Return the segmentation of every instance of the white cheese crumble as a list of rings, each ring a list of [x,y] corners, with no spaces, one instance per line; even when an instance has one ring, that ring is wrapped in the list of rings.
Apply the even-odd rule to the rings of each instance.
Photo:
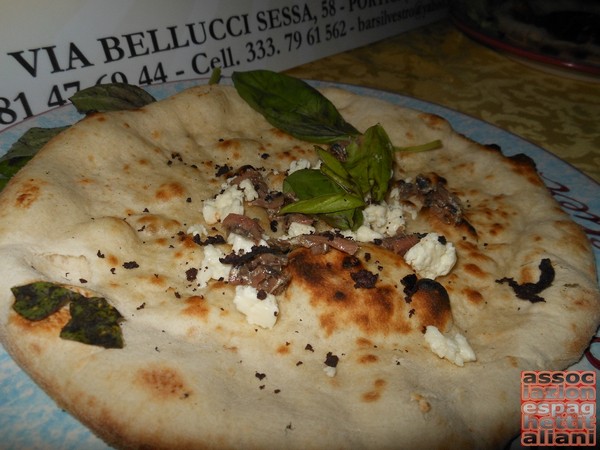
[[[283,238],[287,239],[307,234],[312,234],[316,232],[316,228],[310,225],[297,222],[292,222],[289,226],[287,233],[287,235]]]
[[[310,169],[311,167],[311,163],[310,161],[306,159],[300,158],[301,159],[294,160],[291,162],[288,170],[288,174],[291,174],[297,171],[304,169]]]
[[[199,224],[194,224],[189,227],[187,231],[187,234],[191,234],[193,236],[198,235],[202,236],[206,236],[208,233],[206,229],[203,225]]]
[[[454,245],[448,242],[444,244],[440,241],[440,235],[433,233],[429,233],[420,240],[421,241],[409,249],[404,256],[405,261],[422,277],[433,279],[437,277],[447,275],[455,264],[457,259]]]
[[[326,375],[330,377],[334,377],[335,376],[337,372],[337,369],[338,368],[325,365],[325,366],[323,369]]]
[[[225,188],[225,190],[212,199],[208,199],[203,202],[203,207],[202,211],[204,219],[207,224],[214,224],[224,219],[231,213],[243,215],[244,213],[244,207],[243,203],[245,194],[244,191],[240,190],[236,184]]]
[[[236,233],[230,233],[227,238],[227,243],[232,244],[232,250],[238,254],[242,250],[246,253],[250,252],[254,245],[264,246],[268,247],[268,243],[263,239],[260,240],[258,244],[255,244],[254,241]]]
[[[279,311],[277,300],[275,296],[267,293],[265,299],[258,299],[258,292],[254,287],[242,285],[236,287],[235,296],[233,301],[238,311],[244,314],[248,323],[271,329],[275,325]]]
[[[435,326],[427,326],[426,331],[424,336],[427,343],[432,351],[441,358],[445,358],[458,366],[463,366],[465,362],[476,361],[476,356],[465,337],[458,333],[453,337],[444,336]]]
[[[219,258],[225,257],[225,253],[215,246],[211,244],[204,246],[204,257],[199,269],[197,277],[198,285],[200,287],[206,287],[209,280],[213,279],[216,280],[222,279],[227,280],[231,270],[231,265],[220,263]]]
[[[246,201],[252,201],[258,198],[259,196],[252,183],[249,179],[243,179],[239,184],[239,188],[244,192],[244,196]]]
[[[399,204],[389,204],[383,201],[379,204],[372,204],[367,206],[363,212],[364,224],[368,226],[374,231],[383,235],[394,236],[398,230],[404,227],[405,223],[403,209]]]

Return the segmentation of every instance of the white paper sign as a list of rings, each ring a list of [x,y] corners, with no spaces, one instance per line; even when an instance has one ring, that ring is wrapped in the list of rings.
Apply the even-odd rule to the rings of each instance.
[[[69,97],[79,90],[99,83],[120,82],[143,85],[211,76],[214,69],[219,68],[226,77],[236,70],[259,68],[281,70],[364,45],[437,20],[447,14],[446,0],[309,0],[305,1],[231,0],[218,1],[186,0],[19,0],[0,0],[0,130],[31,116],[66,103]]]

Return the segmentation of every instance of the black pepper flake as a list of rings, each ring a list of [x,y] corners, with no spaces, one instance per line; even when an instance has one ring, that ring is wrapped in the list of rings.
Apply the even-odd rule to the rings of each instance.
[[[86,279],[82,278],[80,278],[79,281],[81,284],[84,284],[88,282]]]
[[[324,362],[327,366],[335,368],[336,367],[337,367],[339,361],[339,357],[333,354],[331,353],[333,352],[328,352],[326,356],[326,358]]]
[[[221,165],[216,165],[217,170],[215,174],[216,177],[218,177],[226,175],[231,172],[232,169],[233,168],[227,165],[219,166]]]
[[[270,223],[270,228],[272,232],[277,232],[278,228],[278,222],[276,220],[272,220]]]
[[[313,352],[314,352],[314,350],[311,344],[307,344],[305,347],[305,351],[306,350]]]
[[[116,270],[116,267],[115,269],[114,267],[110,269],[110,272],[113,274],[115,274]]]
[[[203,242],[199,234],[195,234],[193,237],[193,241],[197,244],[201,246],[212,245],[216,245],[225,244],[226,242],[225,238],[221,235],[216,235],[208,236]]]
[[[296,364],[296,366],[299,366],[303,364],[303,362],[302,361],[298,361]]]
[[[417,282],[417,276],[414,274],[410,274],[401,279],[401,284],[404,286],[405,300],[406,303],[412,303],[412,296],[416,290]]]
[[[278,394],[282,391],[280,389],[276,389],[273,391],[275,394]]]
[[[105,254],[104,254],[99,250],[98,249],[97,256],[99,258],[105,258]]]
[[[262,153],[261,156],[262,159],[268,159],[270,156],[270,154],[268,153]]]
[[[266,374],[257,372],[256,371],[255,376],[256,378],[260,380],[263,380],[266,376]]]
[[[357,267],[361,265],[360,261],[357,257],[349,255],[343,258],[342,262],[342,266],[344,269],[348,269]]]
[[[527,283],[519,284],[512,278],[506,277],[495,281],[500,284],[505,283],[512,288],[517,298],[535,303],[540,302],[545,302],[545,299],[539,296],[538,294],[551,285],[554,280],[555,275],[555,271],[549,258],[545,258],[540,261],[539,268],[541,273],[538,282],[534,283]]]
[[[267,292],[263,289],[261,289],[257,291],[257,299],[260,300],[265,300],[267,297]]]
[[[409,312],[409,318],[413,318],[412,317],[415,313],[416,312],[414,308],[412,309],[410,309]]]
[[[189,203],[193,202],[192,201],[191,197],[187,197],[189,198],[186,198],[186,202]]]
[[[135,309],[140,310],[141,310],[145,308],[146,303],[144,302]]]
[[[139,267],[139,265],[137,262],[133,261],[128,261],[130,262],[125,262],[122,266],[126,269],[134,269]]]
[[[372,256],[370,252],[366,252],[364,255],[364,257],[365,261],[369,262],[371,260]]]
[[[191,282],[195,280],[197,278],[198,270],[199,269],[194,268],[190,268],[185,272],[187,281]]]
[[[372,273],[365,269],[361,269],[360,271],[354,272],[350,274],[355,283],[354,286],[356,288],[360,288],[369,289],[374,288],[376,283],[378,279],[378,274]]]

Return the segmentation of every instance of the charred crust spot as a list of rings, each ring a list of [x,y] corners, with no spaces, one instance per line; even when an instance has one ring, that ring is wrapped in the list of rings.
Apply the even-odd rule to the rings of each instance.
[[[465,273],[469,274],[478,278],[484,278],[486,277],[486,273],[478,266],[474,264],[470,263],[466,264],[465,263],[464,269]]]
[[[339,357],[331,352],[328,352],[325,359],[324,364],[328,366],[333,368],[337,367],[337,366],[339,362]]]
[[[443,285],[431,279],[424,278],[418,280],[410,290],[408,297],[412,309],[408,312],[411,319],[415,314],[423,326],[433,325],[442,330],[446,330],[452,320],[449,296]]]
[[[371,272],[365,269],[362,269],[356,272],[352,272],[350,275],[352,279],[355,282],[354,287],[356,288],[373,289],[378,279],[378,275]]]
[[[16,198],[15,207],[22,208],[28,208],[41,196],[39,183],[37,183],[32,179],[27,181],[22,184]]]
[[[182,377],[179,372],[172,368],[164,366],[158,366],[153,368],[141,369],[137,372],[137,381],[139,385],[150,393],[153,398],[176,399],[188,398],[191,394],[186,387]]]
[[[290,253],[288,269],[291,276],[291,289],[297,286],[309,296],[310,305],[318,316],[321,326],[327,336],[353,325],[363,331],[365,335],[397,333],[409,333],[412,327],[404,311],[404,302],[399,301],[397,288],[391,284],[381,282],[369,289],[355,289],[352,275],[358,271],[339,271],[344,259],[347,255],[335,249],[323,254],[315,254],[308,249],[298,249]],[[377,277],[361,267],[359,269],[369,273],[369,279]]]
[[[195,234],[193,237],[193,242],[194,242],[198,245],[202,246],[211,245],[217,245],[224,244],[226,243],[226,239],[221,235],[220,234],[216,235],[208,236],[207,237],[203,242],[199,234]]]
[[[35,321],[28,320],[17,314],[11,314],[9,320],[10,324],[20,328],[29,334],[48,334],[54,337],[58,337],[60,331],[67,323],[71,317],[66,306],[44,319]]]
[[[198,269],[194,268],[190,268],[185,272],[187,281],[192,282],[197,279]]]
[[[549,258],[543,258],[539,265],[540,275],[538,281],[534,283],[530,282],[519,284],[512,278],[506,277],[495,281],[500,284],[507,283],[513,290],[516,297],[523,300],[527,300],[533,303],[541,302],[545,302],[545,299],[539,296],[540,293],[551,285],[555,277],[555,271]]]
[[[349,255],[343,258],[342,263],[342,268],[347,269],[355,268],[360,266],[361,264],[360,260],[357,257]]]
[[[464,295],[467,300],[474,304],[478,304],[482,303],[484,299],[482,294],[478,291],[473,289],[464,289],[463,292]]]
[[[365,392],[362,396],[362,401],[369,403],[374,402],[380,399],[382,394],[383,390],[387,384],[385,380],[381,379],[376,379],[373,383],[373,387],[371,391]]]
[[[185,197],[185,189],[180,183],[176,182],[172,182],[163,184],[159,187],[155,193],[155,198],[160,201],[169,201],[177,198],[181,198]]]
[[[358,363],[361,364],[371,364],[377,362],[379,359],[379,357],[373,354],[368,354],[364,355],[361,355],[358,359]]]
[[[204,298],[200,296],[191,296],[185,300],[186,308],[182,311],[186,315],[196,317],[204,319],[209,315],[210,310],[209,306]]]

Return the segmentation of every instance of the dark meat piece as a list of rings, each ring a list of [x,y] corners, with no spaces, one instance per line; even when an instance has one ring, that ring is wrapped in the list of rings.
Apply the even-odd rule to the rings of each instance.
[[[250,239],[255,243],[258,244],[262,238],[264,231],[260,224],[255,220],[247,216],[233,213],[231,213],[223,220],[222,224],[228,233],[234,233]]]
[[[428,175],[418,175],[413,183],[402,181],[397,182],[396,186],[399,192],[399,197],[401,201],[410,199],[415,197],[423,203],[423,207],[428,209],[437,217],[445,223],[455,225],[463,222],[463,209],[459,198],[448,190],[446,186],[447,183],[445,179],[435,174]]]
[[[317,253],[326,253],[330,248],[334,248],[345,253],[352,255],[358,251],[359,247],[358,243],[352,240],[330,232],[323,233],[297,236],[290,240],[295,245],[299,245],[303,247],[309,248]]]
[[[233,264],[229,278],[229,282],[235,285],[249,285],[259,290],[263,290],[274,295],[282,293],[289,283],[290,277],[285,269],[288,263],[287,255],[279,250],[263,246],[253,247],[251,252],[240,255],[231,254],[219,260],[225,264]]]
[[[404,256],[408,250],[418,243],[423,236],[422,234],[414,233],[409,235],[404,234],[382,239],[381,242],[382,247],[392,251],[400,256]]]

